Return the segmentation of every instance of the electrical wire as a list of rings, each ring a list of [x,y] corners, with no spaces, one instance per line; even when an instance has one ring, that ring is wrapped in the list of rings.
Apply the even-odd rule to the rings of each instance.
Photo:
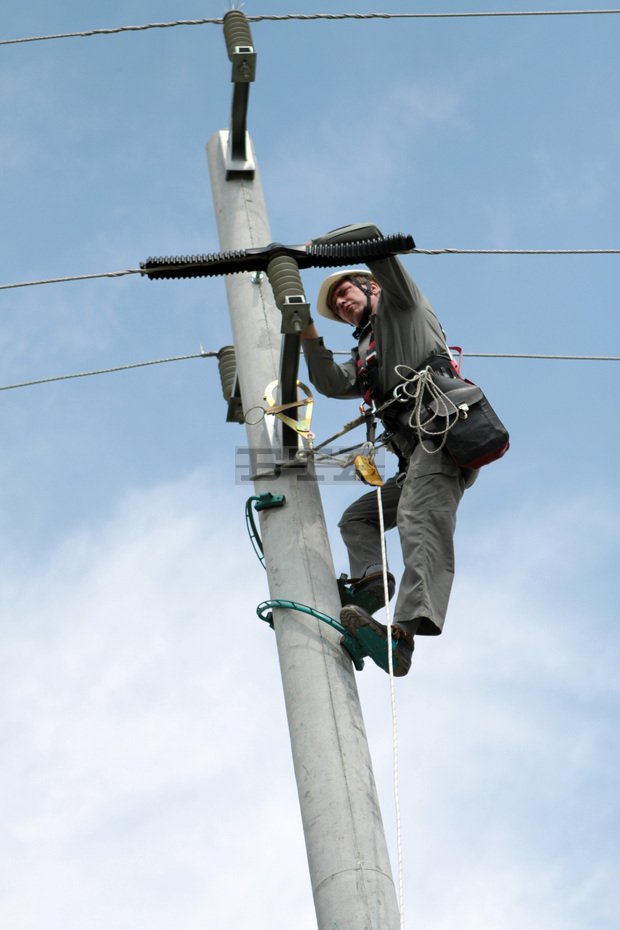
[[[511,358],[524,359],[557,360],[600,361],[620,361],[620,356],[600,356],[578,355],[556,355],[534,354],[500,353],[485,353],[463,352],[463,357],[492,358]],[[352,352],[345,350],[336,350],[331,354],[336,355],[350,356]]]
[[[96,370],[79,373],[57,376],[14,384],[4,386],[0,386],[0,391],[2,391],[34,385],[95,375],[114,372],[172,362],[196,358],[201,358],[214,357],[218,356],[218,352],[204,352],[167,358]]]
[[[549,250],[499,249],[458,249],[454,248],[428,249],[415,248],[401,254],[416,254],[433,255],[454,254],[477,255],[585,255],[620,254],[620,248],[598,249],[553,249]],[[142,268],[111,272],[53,278],[7,284],[0,285],[0,290],[92,279],[99,278],[116,278],[136,274],[146,275],[148,273]],[[180,266],[172,265],[170,267],[176,269]],[[162,266],[161,270],[167,267]]]
[[[8,385],[0,386],[0,391],[59,381],[144,367],[176,361],[198,358],[216,357],[219,352],[202,352],[193,354],[172,357],[72,374],[56,376]],[[505,358],[551,360],[604,361],[620,361],[620,356],[592,356],[525,354],[509,353],[486,353],[464,352],[462,357],[483,358]],[[346,424],[342,430],[324,442],[314,448],[315,452],[352,428],[364,422],[364,417],[360,417],[350,423]],[[336,350],[331,354],[350,356],[350,351]],[[356,446],[341,450],[342,454],[358,447]]]
[[[366,14],[354,13],[332,14],[328,13],[316,14],[288,14],[247,16],[248,21],[314,20],[326,19],[332,20],[355,19],[359,20],[380,19],[416,19],[461,18],[504,17],[527,16],[558,16],[620,13],[620,9],[590,9],[586,10],[544,11],[461,12],[451,13],[370,13]]]
[[[163,23],[153,23],[135,26],[128,26],[112,28],[104,28],[80,32],[75,32],[22,38],[6,40],[0,40],[0,45],[5,45],[78,37],[89,37],[97,35],[106,35],[130,32],[143,31],[158,28],[169,28],[184,25],[188,26],[193,25],[212,24],[223,25],[223,18],[210,18],[195,20],[181,20]]]
[[[142,273],[142,269],[128,269],[121,271],[62,277],[9,284],[0,285],[0,290],[40,285],[59,283],[73,281],[108,277],[109,278],[114,278],[134,274],[138,274]]]
[[[478,353],[464,352],[462,357],[495,358],[537,359],[550,360],[575,360],[584,361],[588,360],[597,361],[620,361],[620,356],[585,356],[563,355],[522,354],[512,353]]]
[[[421,254],[430,255],[453,254],[464,254],[469,255],[473,254],[486,255],[582,255],[605,254],[616,254],[620,253],[620,249],[570,249],[562,250],[556,249],[546,250],[538,249],[534,250],[516,249],[458,249],[454,248],[430,249],[415,248],[404,254]]]
[[[301,20],[302,21],[325,20],[354,20],[431,19],[507,17],[527,17],[589,15],[608,15],[620,13],[620,9],[583,9],[579,10],[545,11],[516,11],[441,13],[391,13],[291,14],[246,16],[248,22]],[[223,25],[223,18],[204,18],[193,20],[180,20],[167,22],[109,28],[105,28],[76,32],[0,40],[0,45],[22,44],[39,41],[79,37],[90,37],[98,35],[108,35],[157,29],[210,24],[215,25]]]

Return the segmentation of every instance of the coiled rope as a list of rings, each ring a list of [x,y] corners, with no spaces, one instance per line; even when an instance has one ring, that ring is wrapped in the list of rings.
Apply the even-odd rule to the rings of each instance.
[[[409,418],[409,425],[417,434],[421,444],[427,454],[437,454],[444,447],[449,431],[459,419],[459,412],[454,404],[433,380],[433,370],[429,367],[419,371],[404,365],[396,365],[394,371],[404,381],[397,387],[399,400],[403,395],[413,400],[413,405]],[[433,449],[424,444],[424,436],[440,441]],[[428,429],[437,422],[437,418],[445,419],[445,427]],[[429,415],[429,405],[434,401],[435,411]]]

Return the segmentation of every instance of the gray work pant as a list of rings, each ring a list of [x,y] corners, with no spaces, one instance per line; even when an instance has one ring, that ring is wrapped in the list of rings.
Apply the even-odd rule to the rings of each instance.
[[[385,530],[398,526],[403,554],[404,569],[392,622],[420,635],[439,635],[443,627],[454,575],[454,536],[457,509],[465,489],[474,483],[479,472],[459,468],[444,450],[430,454],[420,443],[412,454],[402,489],[397,486],[395,478],[389,479],[381,489]],[[373,490],[348,507],[338,525],[349,554],[351,577],[360,577],[372,566],[382,563],[377,493]]]

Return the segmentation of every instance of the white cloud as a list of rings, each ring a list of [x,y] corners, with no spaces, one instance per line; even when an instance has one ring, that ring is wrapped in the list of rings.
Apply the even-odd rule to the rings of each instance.
[[[5,560],[2,584],[2,721],[4,805],[0,864],[9,893],[0,909],[4,924],[20,930],[127,927],[217,926],[312,930],[314,919],[273,635],[253,612],[266,593],[266,580],[246,538],[240,497],[199,472],[182,482],[129,496],[104,525],[68,537],[41,565]],[[554,605],[554,593],[577,560],[575,523],[605,551],[617,543],[617,529],[597,501],[583,499],[566,508],[549,502],[537,515],[512,513],[485,538],[467,541],[482,558],[474,567],[469,558],[458,578],[446,634],[439,640],[419,641],[410,677],[396,683],[407,922],[448,930],[486,926],[607,930],[618,901],[606,883],[615,863],[602,810],[611,802],[609,775],[617,761],[609,743],[614,661],[608,650],[579,638],[580,614]],[[369,662],[358,677],[389,840],[395,850],[388,678]],[[536,569],[543,574],[534,592],[529,582]],[[590,833],[587,849],[577,838]]]
[[[3,578],[2,763],[5,790],[3,874],[12,890],[3,912],[16,918],[11,927],[135,926],[135,922],[168,928],[173,914],[185,927],[204,926],[217,913],[219,926],[239,926],[257,907],[268,911],[280,895],[287,906],[279,926],[287,926],[286,913],[305,907],[304,856],[272,632],[254,614],[255,605],[266,596],[266,583],[245,536],[241,508],[236,531],[229,523],[241,502],[222,494],[216,499],[198,475],[184,484],[130,497],[105,526],[68,538],[44,565],[13,567],[13,575]],[[254,904],[267,864],[274,873],[271,898]],[[277,837],[290,851],[275,863]]]

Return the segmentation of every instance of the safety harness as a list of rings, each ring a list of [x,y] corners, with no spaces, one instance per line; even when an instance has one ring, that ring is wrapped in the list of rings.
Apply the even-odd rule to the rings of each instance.
[[[379,372],[375,339],[372,325],[369,321],[360,334],[360,339],[369,334],[369,342],[363,360],[358,346],[354,351],[356,363],[358,380],[363,389],[363,397],[366,404],[370,405],[373,399],[377,400],[380,390]]]
[[[385,408],[378,414],[387,432],[382,436],[383,443],[388,443],[398,458],[400,475],[407,471],[408,461],[419,441],[419,436],[409,422],[409,412],[413,406],[415,400],[406,394],[402,395],[397,390],[388,392],[387,398],[382,391],[374,332],[370,320],[361,331],[356,330],[360,342],[369,337],[368,345],[365,353],[360,352],[359,346],[354,349],[358,380],[363,390],[364,402],[372,408],[379,406]],[[457,367],[451,358],[442,356],[431,356],[420,365],[420,371],[428,367],[446,377],[460,379]],[[368,417],[367,426],[369,432],[368,441],[374,442],[375,417]],[[385,401],[392,394],[395,401],[385,406]]]
[[[398,457],[400,473],[396,481],[404,480],[410,458],[419,442],[428,440],[425,450],[432,455],[445,447],[454,460],[463,468],[477,468],[503,455],[509,447],[508,434],[479,388],[463,379],[451,355],[432,355],[414,369],[398,364],[394,373],[403,380],[386,394],[382,389],[375,337],[371,315],[371,291],[370,280],[351,275],[348,279],[366,295],[366,306],[353,336],[359,344],[353,351],[358,382],[361,386],[365,403],[371,408],[366,415],[368,442],[374,449],[377,418],[381,419],[386,431],[380,439],[381,445],[388,445]],[[356,459],[356,473],[367,483],[376,483],[374,474],[369,479]],[[374,466],[372,460],[359,456],[360,462],[372,470]],[[367,346],[360,351],[363,342]]]

